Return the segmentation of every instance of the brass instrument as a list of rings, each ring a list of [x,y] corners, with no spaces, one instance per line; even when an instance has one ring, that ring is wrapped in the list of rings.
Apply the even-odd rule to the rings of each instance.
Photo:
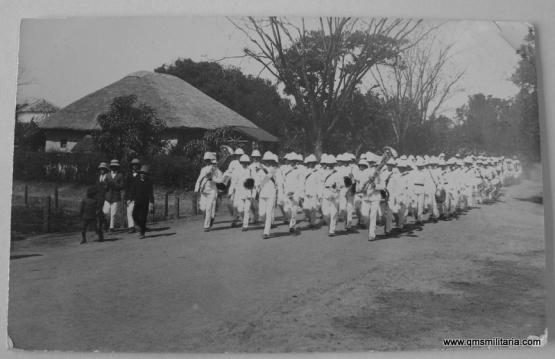
[[[391,158],[395,158],[398,156],[397,152],[393,147],[385,146],[383,150],[383,154],[382,158],[375,171],[371,178],[366,182],[362,188],[363,193],[367,192],[369,186],[374,184],[375,181],[380,174],[382,168],[386,165],[387,161]],[[386,188],[381,191],[382,199],[386,201],[389,199],[389,192]]]

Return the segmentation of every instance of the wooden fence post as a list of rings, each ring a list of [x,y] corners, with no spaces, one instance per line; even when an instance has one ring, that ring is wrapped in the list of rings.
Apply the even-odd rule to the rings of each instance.
[[[192,197],[192,214],[196,216],[197,214],[198,216],[197,196],[197,193],[195,192],[193,192]]]
[[[57,185],[54,190],[54,205],[57,210],[59,207],[59,193]]]
[[[50,225],[51,207],[51,197],[47,195],[44,199],[43,208],[43,232],[48,233],[50,229]]]
[[[24,202],[25,206],[28,206],[28,187],[29,186],[25,185],[24,192]]]
[[[165,195],[164,212],[164,219],[167,220],[168,218],[168,204],[169,196],[170,192],[166,192]]]
[[[180,213],[180,201],[179,194],[177,194],[175,198],[176,215],[176,219],[179,219]]]
[[[127,215],[127,209],[126,202],[124,198],[123,197],[121,201],[122,215],[122,219],[121,224],[123,228],[126,228]],[[127,227],[129,227],[129,225],[127,222]]]

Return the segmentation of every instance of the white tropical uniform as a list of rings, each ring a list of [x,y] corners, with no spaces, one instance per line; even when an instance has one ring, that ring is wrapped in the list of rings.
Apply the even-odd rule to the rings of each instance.
[[[363,213],[369,213],[369,209],[368,204],[365,204],[365,200],[366,194],[363,188],[364,184],[370,179],[371,173],[370,167],[363,170],[359,170],[354,173],[354,181],[356,185],[356,192],[354,196],[354,207],[357,214],[359,226],[368,222],[368,217],[363,215]]]
[[[384,177],[380,172],[375,178],[374,183],[369,185],[367,188],[367,192],[365,198],[365,204],[362,209],[364,217],[368,216],[369,226],[369,233],[368,235],[369,239],[375,239],[376,235],[375,230],[376,230],[377,220],[378,215],[380,212],[380,205],[382,198],[381,190],[385,189]],[[374,167],[371,168],[370,176],[372,177],[377,169]]]
[[[258,172],[259,207],[259,213],[260,219],[264,219],[264,235],[269,235],[274,216],[274,211],[276,204],[278,193],[278,185],[275,176],[277,172],[277,167],[262,167]]]
[[[403,193],[406,187],[405,183],[405,179],[398,169],[394,168],[392,172],[387,185],[387,189],[389,190],[389,207],[392,212],[397,214],[398,218],[398,225],[404,225],[404,219],[406,215],[406,206],[403,202]]]
[[[242,167],[238,159],[233,159],[229,164],[227,169],[224,173],[222,182],[227,186],[230,185],[234,171],[238,168]],[[235,212],[233,204],[234,200],[233,197],[230,192],[228,191],[230,195],[229,201],[227,205],[230,213],[234,218],[238,215]]]
[[[449,175],[449,185],[451,193],[453,198],[450,211],[453,213],[460,208],[461,190],[461,172],[458,168],[451,171]]]
[[[412,187],[412,191],[414,195],[416,207],[416,221],[420,223],[423,219],[424,199],[426,182],[426,178],[425,173],[421,170],[417,169],[412,171],[411,175]]]
[[[205,212],[204,229],[210,228],[215,217],[218,192],[216,185],[216,183],[221,181],[223,176],[221,171],[216,167],[212,165],[207,165],[201,169],[201,171],[195,185],[195,192],[201,193],[199,204],[200,210]]]
[[[387,234],[391,231],[393,223],[393,212],[389,206],[389,199],[386,201],[383,197],[380,202],[379,210],[378,214],[381,218],[383,216],[385,220],[385,233]],[[386,167],[384,167],[380,173],[380,179],[379,183],[383,184],[383,189],[387,189],[389,192],[389,182],[394,172]]]
[[[307,169],[307,173],[306,171],[303,178],[303,187],[302,185],[303,193],[303,211],[306,217],[313,226],[316,221],[316,214],[320,207],[320,196],[319,198],[322,178],[319,170],[314,169]]]
[[[425,198],[425,206],[431,209],[433,218],[438,218],[439,216],[438,210],[437,203],[435,199],[435,195],[437,188],[436,184],[437,180],[434,175],[434,174],[430,168],[426,168],[422,171],[424,172],[424,176],[425,182],[424,180]]]
[[[251,207],[253,211],[254,217],[253,217],[256,223],[257,222],[259,217],[258,212],[259,214],[258,205],[258,201],[255,197],[251,202]],[[253,173],[257,174],[258,172],[262,167],[262,165],[260,161],[253,161],[249,166],[249,167],[253,172]]]
[[[251,202],[255,197],[256,192],[255,188],[249,190],[245,188],[244,183],[248,178],[255,179],[256,175],[255,171],[247,166],[246,168],[241,167],[234,170],[232,177],[229,193],[233,195],[233,205],[237,215],[243,215],[243,228],[247,228],[250,218],[251,206]]]
[[[343,177],[339,175],[337,171],[328,169],[323,172],[322,179],[321,193],[322,203],[321,207],[322,209],[322,213],[329,227],[329,234],[335,234],[338,213],[339,211],[339,189],[343,182]]]
[[[278,190],[277,205],[280,209],[284,218],[284,222],[288,222],[286,219],[287,215],[284,207],[285,203],[285,199],[284,182],[285,174],[289,172],[292,168],[292,166],[288,164],[284,164],[279,166],[276,174],[275,175],[276,182],[278,186]]]
[[[349,177],[354,178],[351,167],[348,165],[346,166],[338,166],[336,170],[343,180],[341,182],[341,186],[339,190],[339,209],[340,213],[345,219],[345,227],[346,229],[350,228],[353,220],[354,206],[354,196],[351,191],[351,188],[345,186],[344,177]]]
[[[283,185],[284,191],[284,207],[285,213],[289,221],[289,228],[294,229],[296,225],[296,217],[298,210],[300,206],[300,198],[302,197],[303,187],[302,189],[303,184],[302,169],[296,168],[294,167],[284,174],[284,181]]]

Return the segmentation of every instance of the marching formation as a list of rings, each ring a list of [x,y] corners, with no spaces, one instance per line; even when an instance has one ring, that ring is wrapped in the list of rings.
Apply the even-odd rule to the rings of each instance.
[[[219,196],[227,196],[229,209],[232,216],[232,227],[242,226],[243,231],[249,230],[249,226],[262,221],[264,225],[263,238],[268,239],[275,224],[276,207],[280,210],[291,234],[298,234],[297,215],[303,213],[310,229],[317,228],[322,224],[328,226],[328,236],[335,236],[338,220],[343,218],[345,231],[353,231],[355,226],[368,229],[368,240],[375,240],[377,221],[384,222],[385,235],[406,229],[408,216],[413,216],[417,225],[424,224],[424,213],[430,213],[429,220],[436,221],[449,218],[480,203],[497,199],[502,186],[510,185],[519,179],[522,171],[519,160],[512,158],[485,156],[473,156],[445,158],[444,154],[429,156],[398,155],[392,147],[385,147],[382,156],[371,152],[364,153],[357,159],[351,152],[335,155],[323,154],[319,160],[312,154],[305,156],[291,152],[280,158],[269,150],[262,155],[259,150],[254,150],[249,157],[240,147],[234,151],[232,160],[223,173],[219,167],[215,152],[206,152],[204,156],[205,165],[202,169],[195,186],[195,191],[199,196],[199,208],[205,212],[204,230],[209,232],[213,225]]]

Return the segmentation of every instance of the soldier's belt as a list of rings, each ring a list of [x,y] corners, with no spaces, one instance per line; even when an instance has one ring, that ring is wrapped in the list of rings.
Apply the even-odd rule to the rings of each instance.
[[[414,183],[414,185],[419,186],[424,186],[424,184],[418,183]]]

